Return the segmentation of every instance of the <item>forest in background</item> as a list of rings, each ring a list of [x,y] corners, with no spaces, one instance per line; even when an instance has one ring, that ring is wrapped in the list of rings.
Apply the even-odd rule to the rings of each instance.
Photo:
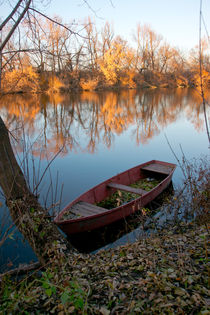
[[[19,27],[19,31],[12,36],[2,52],[1,83],[1,93],[46,92],[61,92],[75,90],[99,90],[108,88],[112,89],[122,87],[128,88],[183,87],[195,87],[200,86],[200,57],[199,46],[186,53],[182,52],[179,48],[173,47],[164,40],[163,36],[158,34],[148,25],[138,24],[133,34],[133,46],[120,36],[116,35],[110,23],[106,22],[101,29],[97,29],[94,22],[88,17],[83,25],[71,24],[70,28],[64,28],[61,17],[54,17],[57,23],[40,16],[38,20],[35,16],[29,20],[24,20]],[[203,38],[201,45],[202,76],[203,84],[206,88],[210,88],[210,63],[208,38]],[[12,25],[8,25],[2,32],[4,38],[4,32],[8,32]]]

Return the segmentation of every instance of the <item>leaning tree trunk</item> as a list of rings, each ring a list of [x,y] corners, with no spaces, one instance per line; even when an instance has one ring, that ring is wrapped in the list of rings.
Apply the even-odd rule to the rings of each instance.
[[[1,186],[6,199],[7,205],[10,211],[11,216],[14,222],[24,237],[28,241],[35,253],[42,266],[51,260],[60,260],[65,255],[71,253],[72,248],[67,240],[63,236],[51,220],[49,214],[42,207],[35,196],[31,192],[28,187],[23,174],[17,162],[12,149],[7,129],[3,121],[0,116],[0,186]]]

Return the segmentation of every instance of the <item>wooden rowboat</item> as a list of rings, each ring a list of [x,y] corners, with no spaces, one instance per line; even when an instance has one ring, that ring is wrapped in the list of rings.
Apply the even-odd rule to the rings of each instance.
[[[73,201],[68,204],[56,217],[54,221],[65,234],[69,235],[93,230],[112,223],[126,217],[139,210],[154,199],[167,188],[171,181],[173,173],[176,167],[175,164],[154,160],[153,160],[137,166],[112,177],[89,190],[81,195]],[[118,190],[121,191],[125,191],[135,195],[135,199],[129,201],[125,203],[108,210],[109,209],[96,205],[101,201],[105,200]],[[131,187],[132,184],[146,178],[152,178],[150,177],[159,179],[157,186],[148,191],[138,188]]]

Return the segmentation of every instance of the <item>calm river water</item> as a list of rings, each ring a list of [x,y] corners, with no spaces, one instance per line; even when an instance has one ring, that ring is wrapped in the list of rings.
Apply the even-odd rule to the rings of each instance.
[[[148,160],[155,159],[176,163],[176,160],[169,146],[167,139],[179,158],[182,158],[181,146],[187,158],[191,158],[209,154],[208,141],[205,125],[202,103],[198,93],[194,90],[184,89],[176,90],[158,90],[138,91],[132,90],[117,92],[103,92],[98,93],[86,92],[76,94],[56,95],[27,95],[9,96],[0,99],[0,114],[14,136],[12,141],[14,149],[32,189],[39,194],[40,202],[48,207],[53,203],[60,201],[56,209],[57,211],[84,191],[104,180],[122,171]],[[18,232],[14,230],[14,234],[7,239],[0,248],[0,267],[2,271],[9,266],[16,265],[35,259],[33,252]],[[0,194],[0,220],[0,241],[6,228],[11,224],[7,209]],[[181,172],[178,167],[173,178],[173,183],[175,187],[180,184],[182,180]],[[49,162],[59,150],[60,152],[51,165],[41,183],[39,181]]]

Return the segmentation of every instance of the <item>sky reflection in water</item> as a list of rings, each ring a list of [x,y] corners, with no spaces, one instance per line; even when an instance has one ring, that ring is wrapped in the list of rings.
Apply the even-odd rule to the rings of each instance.
[[[27,147],[33,144],[32,149],[32,155],[29,154],[28,165],[25,161],[25,168],[30,170],[28,176],[32,186],[36,185],[38,180],[33,184],[33,165],[36,165],[36,172],[40,177],[50,159],[61,149],[60,155],[56,158],[51,167],[39,189],[41,203],[49,205],[59,199],[59,193],[63,184],[61,208],[83,192],[100,182],[118,173],[148,160],[155,159],[176,163],[175,158],[169,147],[166,136],[177,155],[181,160],[181,146],[187,158],[199,157],[202,153],[208,155],[208,141],[206,133],[201,100],[197,92],[189,89],[184,90],[140,91],[133,90],[118,92],[104,92],[98,93],[84,92],[80,94],[56,95],[47,96],[33,95],[8,96],[0,99],[0,113],[5,122],[18,141],[13,143],[15,149],[21,161],[27,150],[23,153],[23,125]],[[17,256],[16,263],[28,261],[34,257],[27,245],[23,246],[21,241],[8,240],[1,249],[0,266],[9,256],[12,262]],[[55,181],[59,172],[58,191],[55,199],[55,184],[53,184],[53,194],[49,193],[46,201],[49,184]],[[181,172],[178,167],[173,178],[173,183],[178,186],[181,182]],[[14,238],[19,237],[16,233]]]

